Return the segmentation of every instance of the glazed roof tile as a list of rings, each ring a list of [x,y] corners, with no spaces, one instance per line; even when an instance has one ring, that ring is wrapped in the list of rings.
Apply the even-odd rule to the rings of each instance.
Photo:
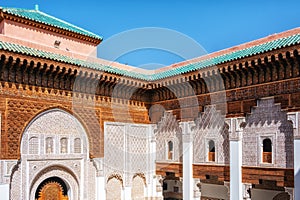
[[[3,12],[4,13],[10,14],[19,17],[30,20],[47,25],[58,28],[68,31],[76,33],[82,35],[90,37],[95,39],[102,40],[102,37],[93,33],[76,26],[62,20],[49,15],[45,13],[38,10],[32,10],[16,8],[0,8]]]
[[[57,54],[40,50],[20,45],[2,41],[0,41],[0,49],[3,50],[43,58],[76,65],[82,67],[90,68],[101,71],[105,72],[112,73],[133,78],[138,79],[149,81],[153,81],[158,80],[177,75],[182,74],[212,66],[228,62],[255,55],[271,51],[277,49],[293,45],[300,44],[300,34],[295,34],[290,36],[284,37],[257,45],[246,48],[217,56],[210,58],[201,60],[193,63],[189,63],[175,68],[171,68],[157,73],[149,74],[138,73],[138,72],[122,69],[116,67],[88,61],[73,58],[59,54]]]

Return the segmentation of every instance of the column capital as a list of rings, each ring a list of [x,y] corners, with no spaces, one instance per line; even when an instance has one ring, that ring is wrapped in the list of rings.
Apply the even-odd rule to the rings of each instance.
[[[300,134],[299,121],[300,123],[299,119],[300,121],[299,116],[300,116],[299,114],[300,112],[291,112],[287,114],[288,116],[288,120],[292,123],[293,129],[294,139],[300,139]]]
[[[231,141],[238,141],[242,139],[242,135],[243,129],[245,126],[245,117],[239,117],[237,118],[229,118],[225,119],[225,123],[228,125],[229,139]]]
[[[289,194],[290,196],[290,200],[293,200],[294,198],[294,188],[285,187],[285,192]]]
[[[243,183],[243,199],[246,200],[251,200],[251,192],[252,184],[247,183]]]
[[[1,171],[3,172],[0,176],[0,184],[9,184],[10,182],[10,178],[12,174],[13,170],[15,167],[19,167],[20,161],[18,160],[0,160],[0,173]]]
[[[156,141],[156,137],[155,133],[157,129],[157,125],[155,124],[151,124],[149,129],[149,133],[150,141],[151,143],[155,143]]]
[[[182,139],[183,143],[188,143],[192,142],[194,137],[193,138],[194,134],[192,130],[194,126],[195,128],[195,123],[192,121],[188,121],[190,122],[180,122],[179,125],[182,130]]]
[[[103,158],[93,158],[93,164],[96,170],[96,175],[97,177],[104,176],[103,165]]]
[[[155,190],[157,194],[157,198],[159,199],[162,198],[163,196],[163,183],[164,177],[163,177],[160,175],[156,175],[155,180],[156,185]],[[158,198],[159,196],[160,198]]]
[[[201,198],[201,186],[200,183],[201,185],[200,179],[196,178],[194,178],[194,198],[196,199]]]

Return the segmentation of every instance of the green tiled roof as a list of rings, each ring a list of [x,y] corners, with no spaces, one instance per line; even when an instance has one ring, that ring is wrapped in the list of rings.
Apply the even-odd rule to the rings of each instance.
[[[266,52],[300,43],[300,34],[296,34],[291,36],[281,38],[261,44],[240,50],[229,53],[214,57],[215,58],[207,59],[203,60],[196,63],[193,63],[176,68],[175,68],[165,71],[152,75],[151,76],[150,80],[155,80],[162,79],[168,77],[186,73],[204,68],[236,60],[251,56],[252,56]]]
[[[214,57],[215,58],[207,59],[198,62],[189,64],[150,75],[146,74],[139,73],[101,64],[72,58],[67,56],[62,55],[35,49],[20,45],[6,42],[0,41],[0,50],[4,50],[13,52],[57,61],[76,65],[82,67],[90,68],[101,71],[120,75],[143,80],[149,81],[153,81],[177,75],[186,73],[197,70],[216,65],[251,56],[274,50],[293,45],[300,44],[300,34],[296,34],[291,36],[281,38],[258,45],[247,48],[229,53]]]
[[[68,31],[72,32],[86,36],[96,39],[102,40],[102,37],[76,26],[64,21],[49,15],[38,10],[31,10],[16,8],[0,8],[3,12],[9,14],[40,23],[58,28]]]

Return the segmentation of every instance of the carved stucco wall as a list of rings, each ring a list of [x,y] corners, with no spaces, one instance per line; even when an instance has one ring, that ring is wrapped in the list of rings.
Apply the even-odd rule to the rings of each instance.
[[[243,132],[243,165],[250,166],[263,166],[267,165],[275,167],[284,168],[293,168],[293,128],[291,123],[287,119],[287,113],[281,110],[281,106],[279,104],[275,104],[273,98],[267,98],[258,100],[256,107],[252,108],[251,114],[246,117],[246,125]],[[262,164],[262,142],[264,138],[268,138],[272,140],[272,144],[273,164]]]
[[[23,135],[21,143],[21,161],[15,167],[13,170],[10,186],[11,186],[11,199],[34,199],[35,190],[42,181],[53,176],[61,177],[70,187],[70,195],[72,195],[72,199],[95,199],[95,184],[90,184],[95,182],[95,169],[92,162],[88,158],[89,149],[88,140],[84,129],[78,120],[70,114],[64,111],[57,109],[52,109],[39,115],[29,123]],[[81,151],[75,151],[75,147],[74,144],[76,139],[80,139],[80,147]],[[47,144],[47,138],[51,138],[52,142]],[[66,139],[67,143],[62,143],[62,138]],[[35,138],[33,143],[29,142],[31,138]],[[32,148],[38,149],[33,151]],[[51,152],[47,150],[51,148]]]
[[[104,173],[107,181],[112,175],[119,176],[125,187],[132,185],[132,180],[135,174],[139,173],[144,175],[146,180],[146,184],[152,184],[152,178],[155,172],[154,164],[152,163],[154,154],[151,151],[151,146],[152,132],[151,125],[145,125],[111,122],[106,122],[104,128],[105,132],[104,133]]]
[[[156,150],[156,161],[159,162],[180,162],[182,159],[182,132],[178,122],[175,116],[170,112],[165,112],[162,118],[159,123],[158,123],[156,131],[155,129]],[[173,159],[168,159],[168,144],[169,140],[173,142]]]
[[[220,112],[216,110],[215,106],[207,106],[202,114],[201,112],[199,116],[195,121],[196,125],[193,130],[194,134],[194,163],[208,163],[208,144],[210,140],[213,140],[215,144],[215,163],[224,163],[229,164],[229,143],[228,130],[225,125],[224,118],[220,113]]]

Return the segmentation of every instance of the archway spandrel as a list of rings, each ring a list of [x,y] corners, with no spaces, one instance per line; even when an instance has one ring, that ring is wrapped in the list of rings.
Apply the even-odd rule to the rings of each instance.
[[[72,108],[71,105],[64,105],[52,103],[32,101],[21,100],[17,99],[9,99],[7,102],[7,111],[6,115],[7,119],[7,123],[2,130],[5,134],[2,134],[2,141],[7,141],[4,148],[3,155],[3,159],[20,159],[20,143],[23,133],[30,122],[39,114],[51,109],[55,108],[59,108],[69,113],[74,113],[74,114],[84,127],[88,136],[90,145],[90,151],[91,157],[98,157],[101,153],[100,142],[100,130],[99,119],[100,113],[92,109],[75,109],[75,113],[71,112]]]
[[[9,99],[7,103],[7,114],[6,112],[7,121],[6,128],[7,126],[6,133],[7,137],[7,141],[10,145],[7,147],[7,151],[5,153],[7,159],[20,159],[20,142],[24,131],[29,122],[37,115],[44,110],[48,109],[56,105],[47,103],[44,102],[30,101],[15,99]]]

